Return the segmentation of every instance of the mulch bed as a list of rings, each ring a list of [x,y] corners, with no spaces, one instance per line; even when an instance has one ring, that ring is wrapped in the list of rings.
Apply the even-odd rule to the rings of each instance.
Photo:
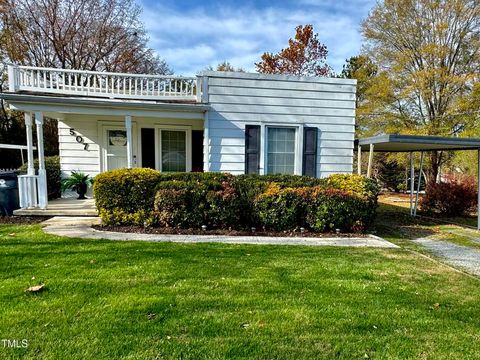
[[[51,218],[50,216],[0,216],[0,224],[27,224],[25,225],[33,224],[37,224],[47,220]]]
[[[115,226],[93,225],[92,227],[97,230],[106,231],[130,233],[153,234],[180,235],[211,235],[234,236],[258,236],[281,237],[305,237],[314,238],[337,237],[365,237],[365,234],[353,233],[320,233],[310,232],[306,230],[302,233],[299,231],[268,231],[261,229],[257,229],[255,232],[242,230],[224,229],[214,229],[210,230],[192,229],[165,228],[161,227],[150,227],[146,228],[139,226]]]

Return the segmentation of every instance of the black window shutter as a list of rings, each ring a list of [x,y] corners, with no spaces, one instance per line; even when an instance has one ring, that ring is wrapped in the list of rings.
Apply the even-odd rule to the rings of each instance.
[[[317,177],[317,148],[318,128],[314,127],[304,127],[303,152],[303,169],[302,174],[308,176]]]
[[[259,174],[260,156],[260,125],[246,125],[245,128],[245,174]]]

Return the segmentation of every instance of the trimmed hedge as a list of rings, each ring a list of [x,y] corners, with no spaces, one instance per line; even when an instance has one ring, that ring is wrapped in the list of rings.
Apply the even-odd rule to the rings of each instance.
[[[60,160],[59,156],[50,156],[45,158],[45,165],[47,180],[47,185],[48,199],[50,200],[60,198],[62,193],[61,188],[61,183],[62,179],[61,177]],[[25,162],[19,169],[20,173],[25,174],[27,171],[27,165]],[[38,171],[39,164],[38,159],[34,159],[34,168]]]
[[[339,228],[345,231],[361,231],[370,226],[375,216],[376,202],[379,189],[375,181],[356,175],[334,175],[326,179],[284,175],[267,176],[249,175],[234,176],[222,173],[181,173],[163,174],[154,170],[137,168],[116,170],[100,174],[95,178],[94,191],[97,207],[105,225],[132,225],[189,228],[199,228],[203,225],[213,228],[225,228],[246,229],[252,226],[280,231],[306,227],[314,231],[329,231]]]

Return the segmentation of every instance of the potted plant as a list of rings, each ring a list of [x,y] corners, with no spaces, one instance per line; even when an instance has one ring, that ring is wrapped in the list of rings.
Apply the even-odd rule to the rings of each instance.
[[[71,175],[67,178],[62,180],[62,192],[70,189],[76,191],[78,195],[79,195],[77,199],[86,199],[85,195],[87,191],[89,186],[93,183],[93,178],[90,177],[90,175],[80,172],[72,171]]]

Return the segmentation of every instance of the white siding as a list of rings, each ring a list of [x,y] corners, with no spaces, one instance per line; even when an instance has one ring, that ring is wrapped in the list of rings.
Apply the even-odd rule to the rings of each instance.
[[[99,138],[97,130],[97,125],[96,121],[90,121],[77,119],[58,121],[59,149],[61,169],[64,174],[68,174],[72,171],[81,171],[94,176],[100,171],[100,159]],[[84,150],[84,145],[76,141],[76,137],[69,134],[72,127],[76,134],[83,137],[85,143],[89,144],[88,150]]]
[[[124,117],[116,116],[100,116],[90,115],[68,114],[64,119],[58,121],[59,146],[61,169],[64,175],[68,174],[74,170],[84,172],[94,176],[103,170],[103,157],[102,150],[104,133],[103,133],[105,127],[124,127]],[[141,162],[141,157],[139,133],[141,128],[153,128],[165,125],[187,127],[193,130],[203,130],[203,121],[202,114],[197,114],[197,119],[180,119],[148,117],[150,118],[133,117],[133,153],[137,162],[137,167]],[[85,150],[83,144],[77,142],[75,137],[70,134],[70,128],[73,128],[76,134],[83,137],[85,143],[89,144],[88,150]],[[154,152],[155,148],[150,150]]]
[[[209,155],[210,171],[227,171],[237,174],[243,173],[245,168],[245,141],[244,137],[245,125],[284,125],[297,127],[300,131],[305,126],[318,127],[317,176],[322,177],[335,173],[352,173],[353,149],[355,126],[355,98],[356,84],[355,80],[297,77],[255,74],[206,72],[202,74],[208,79],[208,101],[211,107],[208,116]],[[264,164],[261,164],[260,173],[264,172]],[[301,161],[302,154],[299,153],[297,158]],[[260,136],[265,137],[265,130]]]

